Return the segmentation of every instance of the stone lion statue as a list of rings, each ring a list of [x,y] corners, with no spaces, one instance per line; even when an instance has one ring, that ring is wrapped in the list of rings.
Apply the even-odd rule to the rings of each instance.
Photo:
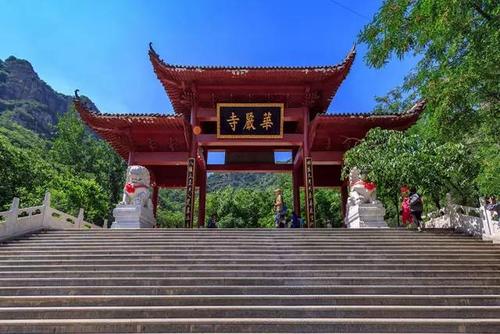
[[[358,168],[354,167],[350,172],[349,177],[349,201],[354,205],[358,204],[371,203],[376,203],[376,185],[371,182],[364,181],[361,173]]]
[[[152,209],[150,177],[149,171],[146,167],[137,165],[133,165],[128,167],[127,172],[126,183],[124,187],[124,192],[122,202],[119,204],[126,205],[135,205]]]

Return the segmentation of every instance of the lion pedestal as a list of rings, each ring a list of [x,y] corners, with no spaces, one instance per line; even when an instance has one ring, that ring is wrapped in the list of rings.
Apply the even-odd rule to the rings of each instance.
[[[125,205],[119,204],[113,211],[113,215],[115,219],[111,227],[112,229],[137,228],[153,228],[156,223],[152,210],[150,210],[133,205]]]
[[[149,171],[144,166],[130,166],[127,170],[127,178],[124,190],[123,200],[117,206],[113,211],[113,215],[115,219],[111,227],[112,229],[129,228],[150,228],[154,227],[156,223],[153,212],[153,207],[151,199],[151,189]]]
[[[388,226],[384,220],[385,210],[383,204],[376,200],[376,185],[370,182],[367,182],[363,180],[358,169],[353,167],[349,176],[350,192],[346,210],[345,223],[347,228],[387,228]]]

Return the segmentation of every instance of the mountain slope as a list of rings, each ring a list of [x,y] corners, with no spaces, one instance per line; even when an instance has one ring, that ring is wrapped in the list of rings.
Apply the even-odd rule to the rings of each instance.
[[[41,79],[35,71],[29,61],[11,56],[4,61],[0,60],[0,117],[4,120],[11,120],[28,129],[46,138],[51,138],[54,134],[54,128],[60,115],[66,112],[72,101],[72,97],[57,92]]]

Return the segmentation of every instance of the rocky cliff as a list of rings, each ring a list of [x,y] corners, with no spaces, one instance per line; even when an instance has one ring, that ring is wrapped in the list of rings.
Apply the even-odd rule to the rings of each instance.
[[[54,134],[54,128],[60,115],[67,111],[72,101],[72,97],[54,91],[47,83],[40,79],[38,75],[28,61],[11,56],[4,61],[0,60],[0,116],[12,120],[44,137],[49,138]]]

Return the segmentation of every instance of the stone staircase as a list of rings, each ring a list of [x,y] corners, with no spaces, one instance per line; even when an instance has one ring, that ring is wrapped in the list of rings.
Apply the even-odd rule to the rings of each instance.
[[[312,230],[130,230],[50,231],[11,241],[0,246],[0,333],[348,333],[500,333],[500,246],[457,235],[389,229],[373,230],[348,230],[344,229]]]

